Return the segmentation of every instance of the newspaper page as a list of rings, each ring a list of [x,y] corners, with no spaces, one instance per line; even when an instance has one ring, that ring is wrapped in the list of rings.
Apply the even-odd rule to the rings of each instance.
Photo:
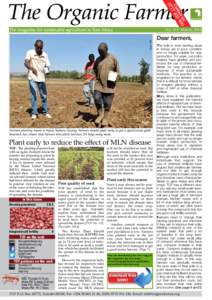
[[[8,52],[1,72],[4,76],[1,104],[1,133],[2,137],[1,178],[2,186],[0,200],[1,222],[0,291],[1,297],[10,296],[106,297],[178,297],[182,296],[199,297],[203,291],[203,86],[203,37],[202,33],[203,5],[201,0],[113,1],[66,1],[60,0],[34,1],[11,0],[5,3],[3,37],[6,44],[1,46]]]

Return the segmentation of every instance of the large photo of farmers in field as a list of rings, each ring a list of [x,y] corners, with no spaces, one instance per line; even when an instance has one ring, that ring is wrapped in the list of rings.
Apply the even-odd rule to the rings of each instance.
[[[146,128],[152,128],[152,35],[148,34],[47,34],[11,34],[10,39],[10,128],[17,128]]]

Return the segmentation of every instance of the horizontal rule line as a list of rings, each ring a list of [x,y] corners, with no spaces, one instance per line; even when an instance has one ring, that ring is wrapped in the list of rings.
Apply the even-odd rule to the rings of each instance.
[[[202,32],[202,27],[10,27],[9,30],[10,33],[30,33],[37,32],[42,33],[40,32],[51,33],[105,33],[157,33],[164,32],[164,33],[168,32],[172,33],[173,32],[179,32],[183,33],[184,32],[193,33],[197,32],[198,33]]]

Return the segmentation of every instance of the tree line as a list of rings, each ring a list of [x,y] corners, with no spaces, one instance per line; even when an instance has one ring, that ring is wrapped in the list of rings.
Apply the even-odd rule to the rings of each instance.
[[[123,82],[141,82],[139,83],[144,84],[148,81],[150,81],[153,79],[152,78],[149,74],[149,70],[150,64],[149,64],[142,58],[139,62],[138,64],[140,69],[139,75],[133,75],[129,76],[125,75],[120,75],[118,79],[118,81]],[[79,79],[82,75],[83,74],[75,70],[67,71],[69,70],[64,71],[58,70],[52,70],[48,76],[48,78],[57,79]],[[23,75],[19,77],[26,77],[26,75]]]
[[[152,79],[150,75],[149,74],[149,70],[150,64],[148,64],[142,57],[141,61],[139,61],[140,70],[140,74],[138,75],[133,75],[129,76],[125,75],[120,75],[118,79],[118,81],[123,82],[140,82],[141,84],[145,84],[147,80],[148,81],[151,81]],[[74,79],[79,79],[82,75],[83,74],[75,70],[71,71],[61,71],[57,70],[59,71],[51,71],[51,72],[48,76],[48,78],[55,78]]]

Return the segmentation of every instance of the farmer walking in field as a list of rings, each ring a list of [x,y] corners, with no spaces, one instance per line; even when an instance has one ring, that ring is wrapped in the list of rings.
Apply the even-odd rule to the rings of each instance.
[[[27,51],[24,64],[27,69],[28,69],[28,75],[29,87],[31,99],[32,110],[32,114],[31,116],[32,120],[35,120],[38,114],[37,96],[36,93],[38,89],[42,102],[42,112],[47,118],[51,118],[51,116],[48,112],[47,91],[45,80],[45,76],[48,72],[50,64],[48,57],[48,56],[43,50],[43,46],[44,44],[42,40],[36,40],[36,41],[34,45],[35,48]]]
[[[84,77],[85,79],[83,87],[83,91],[85,98],[86,98],[85,103],[87,106],[93,107],[94,103],[94,96],[93,98],[94,93],[95,75],[93,68],[94,68],[95,58],[94,54],[89,54],[88,58],[89,60],[86,64],[84,70],[84,74],[80,77]]]
[[[112,54],[108,53],[108,47],[106,43],[101,43],[98,47],[98,51],[100,55],[96,60],[94,66],[94,71],[96,75],[96,81],[94,89],[94,96],[95,104],[97,109],[98,115],[95,121],[96,125],[106,127],[109,125],[108,120],[108,116],[111,109],[115,91],[116,83],[116,78],[120,72],[119,68],[119,64],[116,58]]]

